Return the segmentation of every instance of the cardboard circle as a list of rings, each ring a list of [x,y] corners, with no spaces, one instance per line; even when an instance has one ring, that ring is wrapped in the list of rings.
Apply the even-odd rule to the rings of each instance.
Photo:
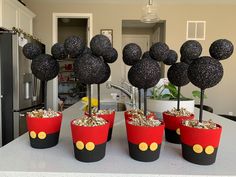
[[[60,131],[61,124],[62,118],[62,113],[58,112],[59,114],[60,115],[55,117],[49,118],[37,118],[31,117],[27,114],[26,116],[27,128],[29,132],[33,131],[37,134],[41,132],[45,132],[46,134],[50,134],[55,133]]]

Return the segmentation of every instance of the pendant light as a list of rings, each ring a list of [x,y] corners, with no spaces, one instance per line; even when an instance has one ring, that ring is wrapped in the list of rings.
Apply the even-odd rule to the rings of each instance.
[[[147,5],[143,7],[143,13],[141,17],[141,22],[146,23],[155,23],[159,21],[160,19],[157,14],[157,10],[155,6],[153,4],[153,0],[148,0],[148,4]]]

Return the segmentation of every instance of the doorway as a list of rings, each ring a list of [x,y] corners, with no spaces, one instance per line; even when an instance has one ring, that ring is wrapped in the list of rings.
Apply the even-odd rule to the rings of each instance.
[[[79,36],[83,38],[87,45],[89,45],[89,42],[93,36],[92,15],[91,13],[53,13],[53,41],[52,39],[53,44],[57,43],[58,42],[64,42],[65,39],[70,36],[75,35]],[[58,77],[54,79],[47,85],[49,85],[47,89],[49,93],[53,92],[51,93],[53,94],[47,94],[52,96],[48,98],[49,102],[48,105],[52,105],[51,106],[54,110],[58,110],[58,97],[63,95],[59,95],[59,91],[63,91],[60,93],[65,93],[65,95],[69,95],[69,96],[73,95],[70,91],[71,89],[65,84],[70,85],[74,83],[72,82],[63,83],[65,87],[69,90],[67,91],[61,90],[60,86],[59,77]],[[60,67],[61,65],[68,66],[72,66],[70,65],[74,62],[69,60],[65,62],[73,62],[71,63],[60,63]],[[75,103],[76,101],[71,99],[68,103],[68,107],[71,104]],[[68,81],[71,78],[67,77]]]
[[[130,43],[134,43],[138,44],[141,48],[143,53],[149,50],[152,44],[156,43],[157,42],[165,42],[165,21],[161,21],[157,23],[150,23],[152,24],[143,23],[138,20],[122,20],[122,50],[126,44]],[[122,76],[124,80],[128,81],[127,76],[130,66],[128,66],[124,64],[124,68],[123,66],[124,71],[124,75]],[[161,69],[162,77],[164,77],[164,66],[161,62]]]

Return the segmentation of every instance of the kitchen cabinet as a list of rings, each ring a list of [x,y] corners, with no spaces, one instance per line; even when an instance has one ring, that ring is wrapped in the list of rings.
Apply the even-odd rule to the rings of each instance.
[[[60,60],[59,62],[60,66],[60,70],[58,76],[58,96],[64,103],[64,108],[68,108],[69,107],[80,100],[82,97],[86,96],[86,85],[81,84],[75,77],[75,75],[73,67],[74,67],[73,64],[75,60],[76,59],[67,59],[65,60]]]
[[[10,30],[14,27],[22,29],[24,32],[32,35],[33,31],[33,19],[36,15],[25,6],[16,0],[0,0],[0,27],[2,27]]]

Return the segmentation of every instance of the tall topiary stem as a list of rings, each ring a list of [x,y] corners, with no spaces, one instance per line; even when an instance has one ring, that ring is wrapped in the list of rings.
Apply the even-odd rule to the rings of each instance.
[[[138,89],[138,98],[139,102],[138,105],[139,103],[138,108],[141,109],[141,89]]]
[[[98,110],[100,110],[100,84],[97,84],[97,92],[98,106]]]
[[[181,87],[179,85],[178,89],[177,102],[177,111],[181,110],[180,109],[180,93]]]
[[[144,89],[144,114],[146,117],[147,113],[147,89]]]
[[[88,109],[89,117],[91,117],[91,110],[92,112],[91,107],[91,84],[88,84]]]
[[[200,109],[199,118],[199,122],[202,122],[203,106],[204,96],[204,91],[205,90],[201,89],[201,93],[200,102]]]

